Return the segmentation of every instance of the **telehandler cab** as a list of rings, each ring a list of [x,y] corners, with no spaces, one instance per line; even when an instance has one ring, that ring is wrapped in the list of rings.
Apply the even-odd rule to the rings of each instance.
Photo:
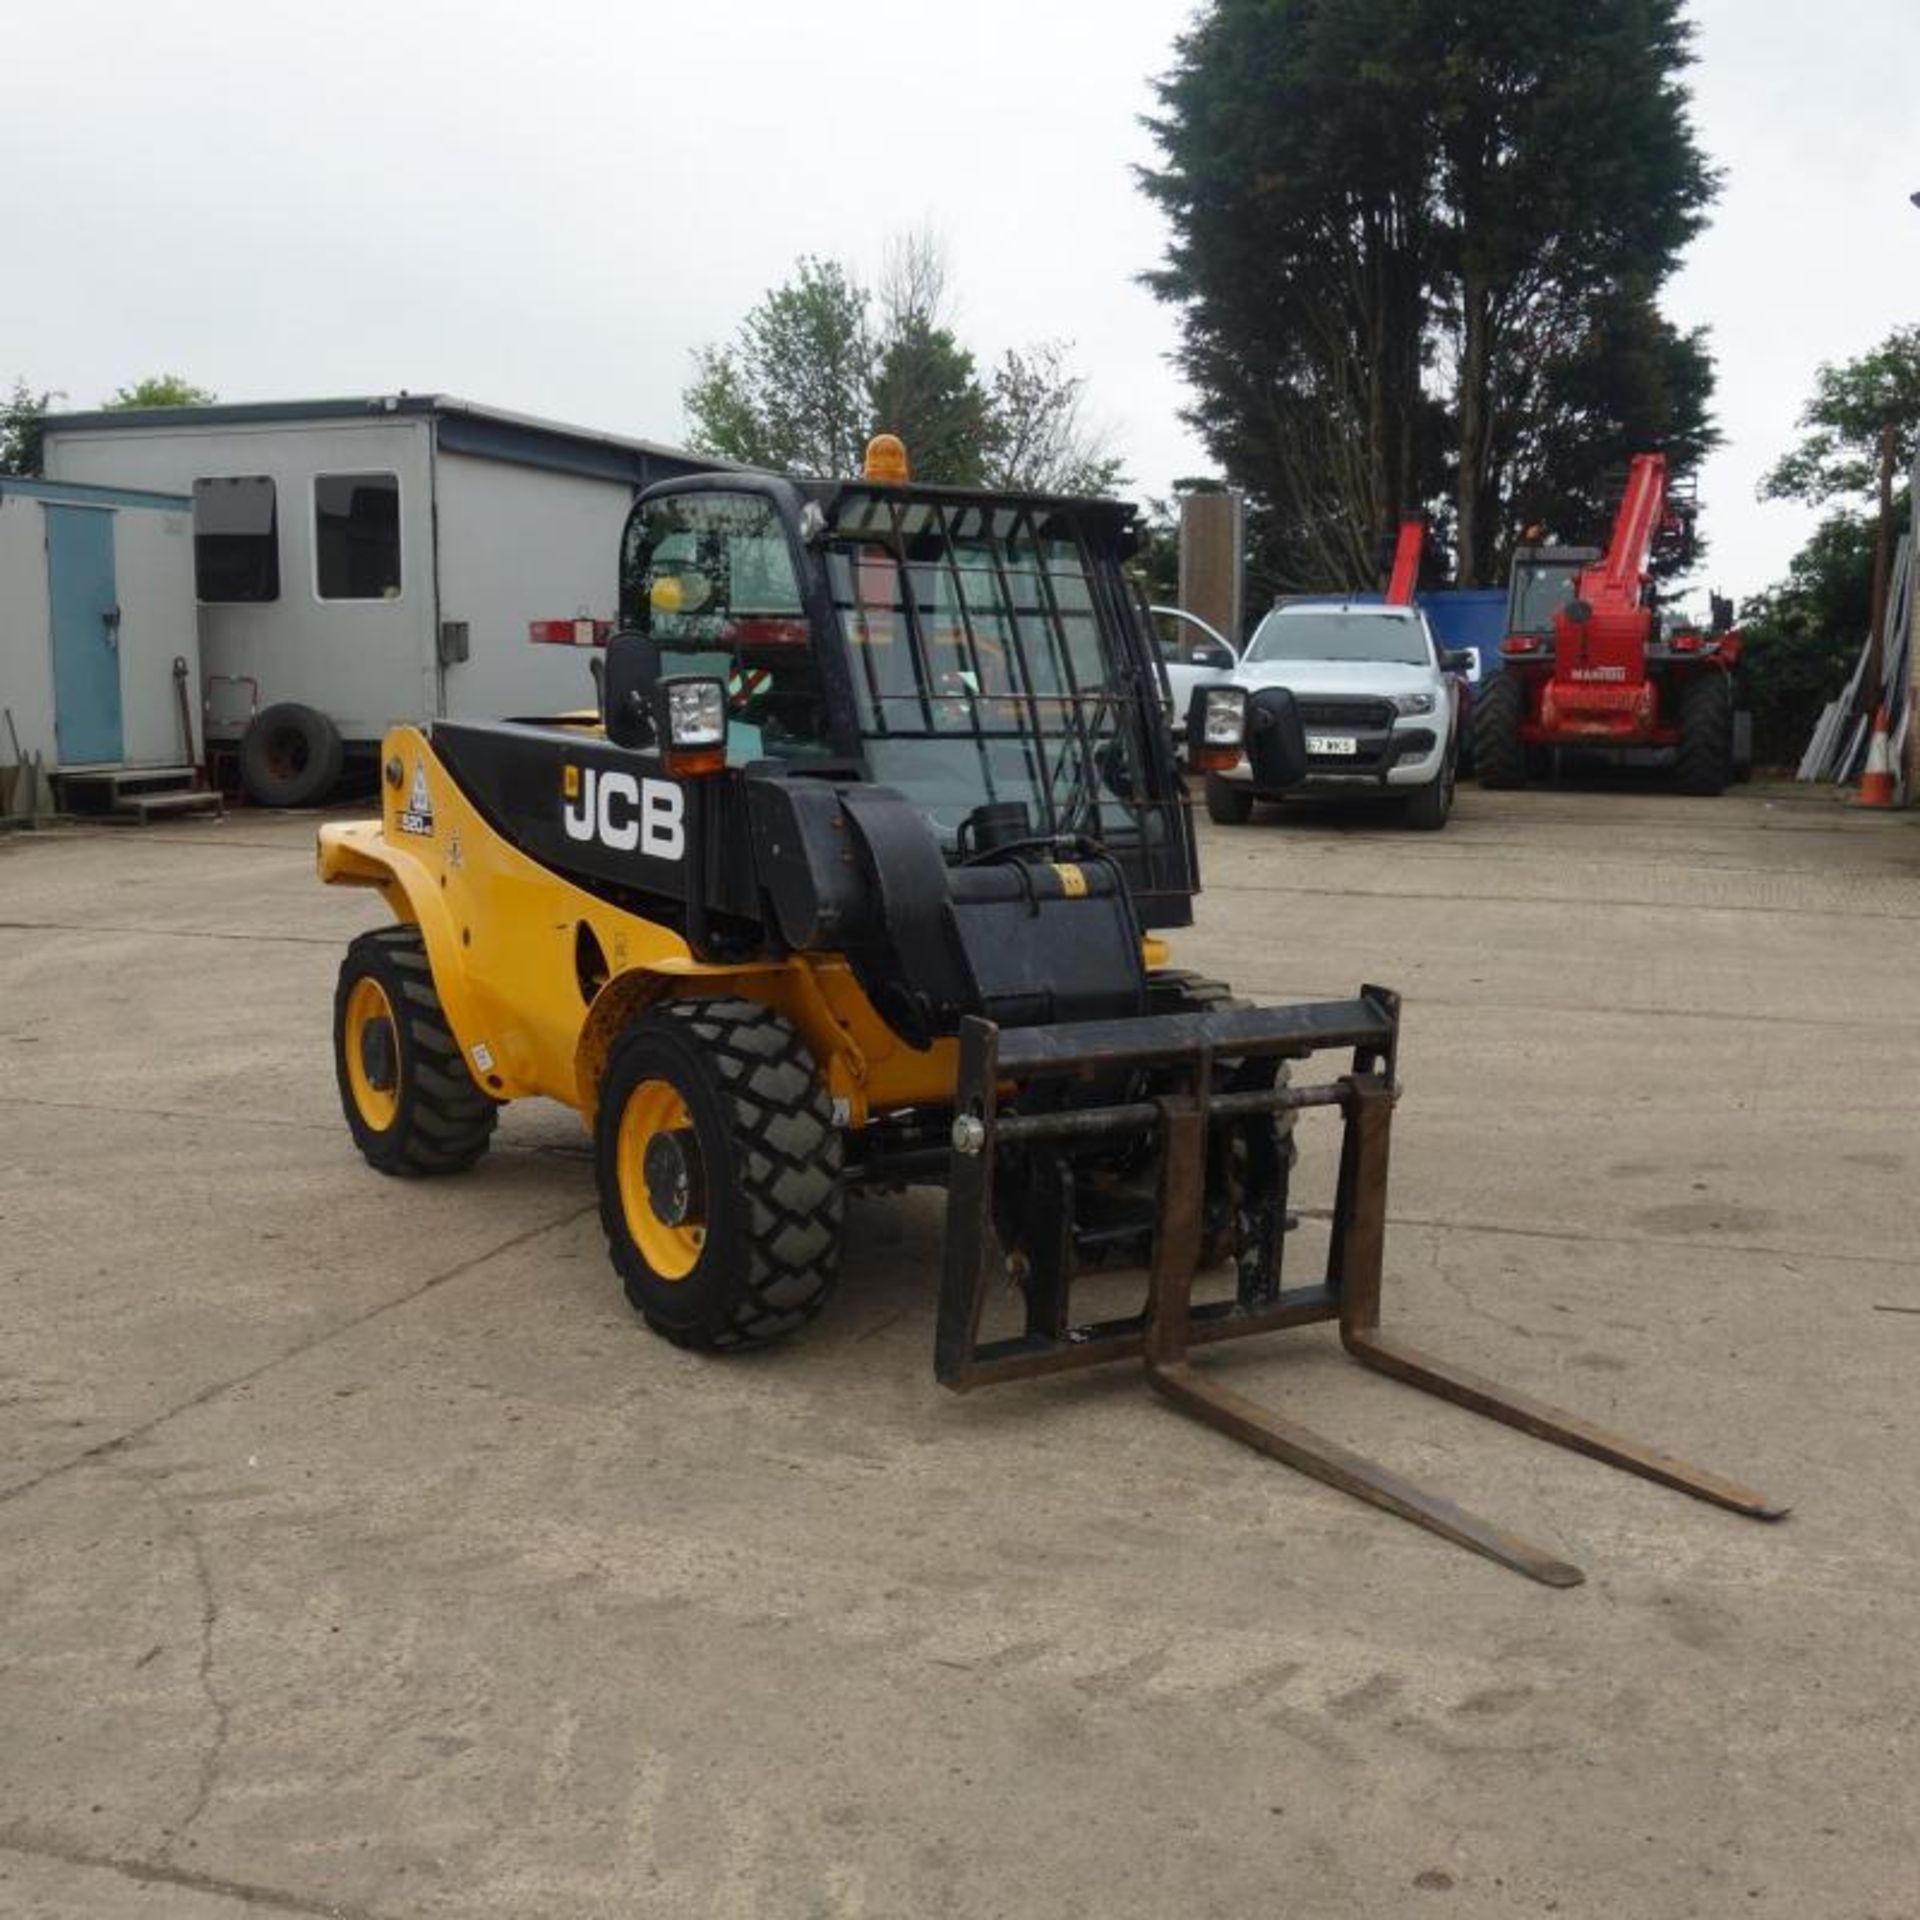
[[[775,1340],[808,1322],[834,1287],[847,1189],[945,1181],[949,1197],[935,1346],[936,1376],[956,1390],[1131,1357],[1170,1400],[1255,1447],[1550,1585],[1577,1583],[1579,1569],[1214,1384],[1193,1350],[1226,1339],[1332,1319],[1357,1360],[1493,1417],[1743,1513],[1777,1515],[1763,1497],[1503,1390],[1386,1337],[1378,1322],[1399,1003],[1377,986],[1340,1002],[1256,1008],[1169,964],[1163,933],[1190,923],[1198,875],[1186,793],[1176,773],[1154,652],[1121,573],[1135,536],[1131,509],[1109,502],[914,487],[883,436],[861,481],[816,483],[745,473],[672,480],[640,496],[623,536],[621,629],[606,652],[598,716],[396,729],[385,742],[381,820],[320,829],[321,877],[379,889],[399,922],[351,943],[335,997],[336,1060],[347,1122],[365,1158],[392,1175],[460,1172],[482,1157],[503,1101],[541,1094],[577,1108],[592,1132],[601,1218],[629,1299],[651,1328],[682,1346],[719,1350]],[[1304,754],[1289,695],[1196,688],[1188,738],[1203,767],[1249,754],[1278,787]],[[1282,1281],[1296,1114],[1335,1108],[1344,1122],[1326,1272],[1305,1284]],[[1117,1318],[1076,1317],[1075,1280],[1110,1266],[1145,1267],[1144,1301]],[[1339,1048],[1351,1066],[1318,1085],[1291,1084],[1291,1063]]]

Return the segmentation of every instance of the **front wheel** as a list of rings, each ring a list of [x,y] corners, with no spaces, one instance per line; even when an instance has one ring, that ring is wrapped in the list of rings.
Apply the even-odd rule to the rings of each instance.
[[[1491,789],[1517,789],[1526,785],[1530,772],[1528,756],[1520,736],[1524,692],[1518,677],[1503,671],[1482,684],[1476,695],[1473,719],[1475,769],[1480,786]]]
[[[1205,804],[1209,819],[1217,824],[1244,825],[1250,820],[1254,805],[1254,794],[1248,783],[1230,781],[1217,774],[1207,774],[1205,781]]]
[[[1443,759],[1441,770],[1432,781],[1415,790],[1407,801],[1405,819],[1410,827],[1423,831],[1438,831],[1445,827],[1453,802],[1456,780],[1454,757],[1451,745]]]
[[[844,1207],[843,1138],[816,1063],[796,1030],[770,1008],[738,999],[668,1002],[640,1016],[616,1041],[601,1085],[595,1127],[597,1183],[603,1224],[630,1303],[656,1333],[683,1347],[718,1350],[770,1343],[802,1327],[822,1307],[837,1278]]]

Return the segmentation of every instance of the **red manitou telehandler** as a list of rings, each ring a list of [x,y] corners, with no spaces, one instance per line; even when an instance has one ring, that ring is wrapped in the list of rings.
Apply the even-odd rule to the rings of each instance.
[[[1718,794],[1737,771],[1732,673],[1741,649],[1726,603],[1717,600],[1712,630],[1664,626],[1655,604],[1649,570],[1656,553],[1692,549],[1692,504],[1671,499],[1665,455],[1645,453],[1634,458],[1608,549],[1530,546],[1515,551],[1502,668],[1478,690],[1474,724],[1475,757],[1482,786],[1514,789],[1550,770],[1553,749],[1673,749],[1675,783],[1683,793]]]

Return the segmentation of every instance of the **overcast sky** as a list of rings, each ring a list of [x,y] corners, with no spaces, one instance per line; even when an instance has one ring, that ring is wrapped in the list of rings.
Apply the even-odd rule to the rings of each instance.
[[[890,233],[928,226],[944,237],[963,337],[985,358],[1036,338],[1068,338],[1140,494],[1208,465],[1181,423],[1173,318],[1133,282],[1164,239],[1129,170],[1152,153],[1138,122],[1190,0],[974,0],[966,8],[904,0],[863,12],[777,0],[640,0],[594,7],[583,0],[339,0],[299,10],[247,0],[178,0],[172,5],[9,0],[0,137],[0,380],[62,389],[79,407],[148,372],[173,369],[233,400],[432,390],[655,439],[678,440],[692,348],[722,337],[803,251],[836,256],[872,276]],[[1754,503],[1755,478],[1788,441],[1817,363],[1859,353],[1920,308],[1920,2],[1906,0],[1699,0],[1698,130],[1728,179],[1724,199],[1668,300],[1674,318],[1713,327],[1726,446],[1701,478],[1716,581],[1744,595],[1781,574],[1809,516]]]

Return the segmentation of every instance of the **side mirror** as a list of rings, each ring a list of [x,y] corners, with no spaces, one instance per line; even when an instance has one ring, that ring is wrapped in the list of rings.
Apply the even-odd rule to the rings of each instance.
[[[1471,676],[1477,671],[1479,660],[1477,652],[1472,649],[1453,649],[1441,651],[1441,663],[1443,671]]]
[[[602,687],[604,728],[610,741],[624,747],[645,747],[654,740],[653,695],[660,678],[660,646],[655,638],[631,628],[618,631],[610,638],[606,652]]]
[[[1230,648],[1211,640],[1201,640],[1194,645],[1191,656],[1193,665],[1212,670],[1231,671],[1238,663]]]

